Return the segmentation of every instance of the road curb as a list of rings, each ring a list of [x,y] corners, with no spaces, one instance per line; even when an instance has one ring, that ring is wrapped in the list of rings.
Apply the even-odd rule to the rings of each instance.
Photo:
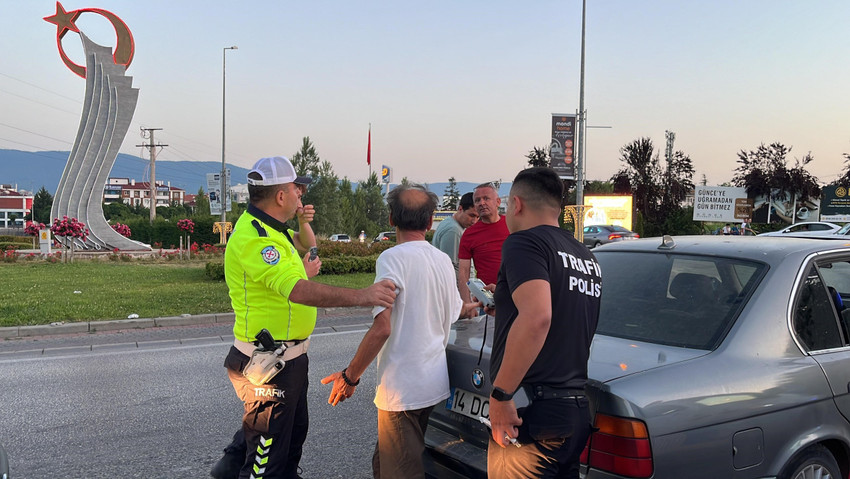
[[[11,339],[40,336],[46,336],[81,333],[90,333],[121,330],[154,328],[158,327],[223,324],[235,322],[234,312],[224,313],[189,315],[184,315],[172,317],[123,319],[117,320],[106,320],[82,322],[58,322],[45,325],[0,327],[0,339]],[[368,314],[372,308],[353,307],[351,308],[317,308],[317,313],[319,317],[330,315],[349,314]]]

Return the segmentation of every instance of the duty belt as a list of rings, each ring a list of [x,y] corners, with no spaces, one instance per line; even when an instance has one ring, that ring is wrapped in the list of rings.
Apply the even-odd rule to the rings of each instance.
[[[283,361],[288,361],[298,357],[307,352],[310,340],[308,337],[307,339],[295,341],[275,341],[276,346],[284,345],[286,348],[282,356]],[[234,343],[234,347],[250,358],[258,346],[250,342],[246,342],[235,338]]]

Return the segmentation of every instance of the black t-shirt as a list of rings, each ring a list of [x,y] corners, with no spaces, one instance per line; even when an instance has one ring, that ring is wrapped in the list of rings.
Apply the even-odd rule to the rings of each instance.
[[[504,355],[507,337],[518,313],[512,298],[513,291],[528,280],[543,279],[551,286],[552,317],[550,328],[542,349],[523,379],[523,384],[542,384],[559,388],[583,388],[587,378],[587,364],[591,341],[597,326],[601,293],[601,272],[595,258],[588,248],[574,239],[570,233],[555,226],[543,225],[511,234],[503,244],[501,266],[495,292],[496,314],[494,344],[491,356],[491,378],[496,378]]]

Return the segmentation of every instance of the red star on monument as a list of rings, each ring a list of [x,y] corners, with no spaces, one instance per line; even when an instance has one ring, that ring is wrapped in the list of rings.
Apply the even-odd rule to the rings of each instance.
[[[74,23],[80,12],[76,10],[67,13],[61,3],[57,1],[56,6],[56,13],[52,16],[44,17],[44,20],[57,25],[58,31],[57,35],[62,36],[69,30],[80,34],[79,28]]]

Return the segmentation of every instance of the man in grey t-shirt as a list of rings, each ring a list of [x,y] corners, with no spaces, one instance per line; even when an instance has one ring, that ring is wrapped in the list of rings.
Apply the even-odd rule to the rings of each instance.
[[[445,253],[450,257],[455,270],[455,274],[458,275],[458,251],[461,237],[464,230],[473,224],[478,220],[478,213],[474,207],[473,194],[474,193],[470,192],[463,195],[460,199],[457,211],[452,217],[442,220],[436,230],[432,240],[432,245],[436,247]]]

